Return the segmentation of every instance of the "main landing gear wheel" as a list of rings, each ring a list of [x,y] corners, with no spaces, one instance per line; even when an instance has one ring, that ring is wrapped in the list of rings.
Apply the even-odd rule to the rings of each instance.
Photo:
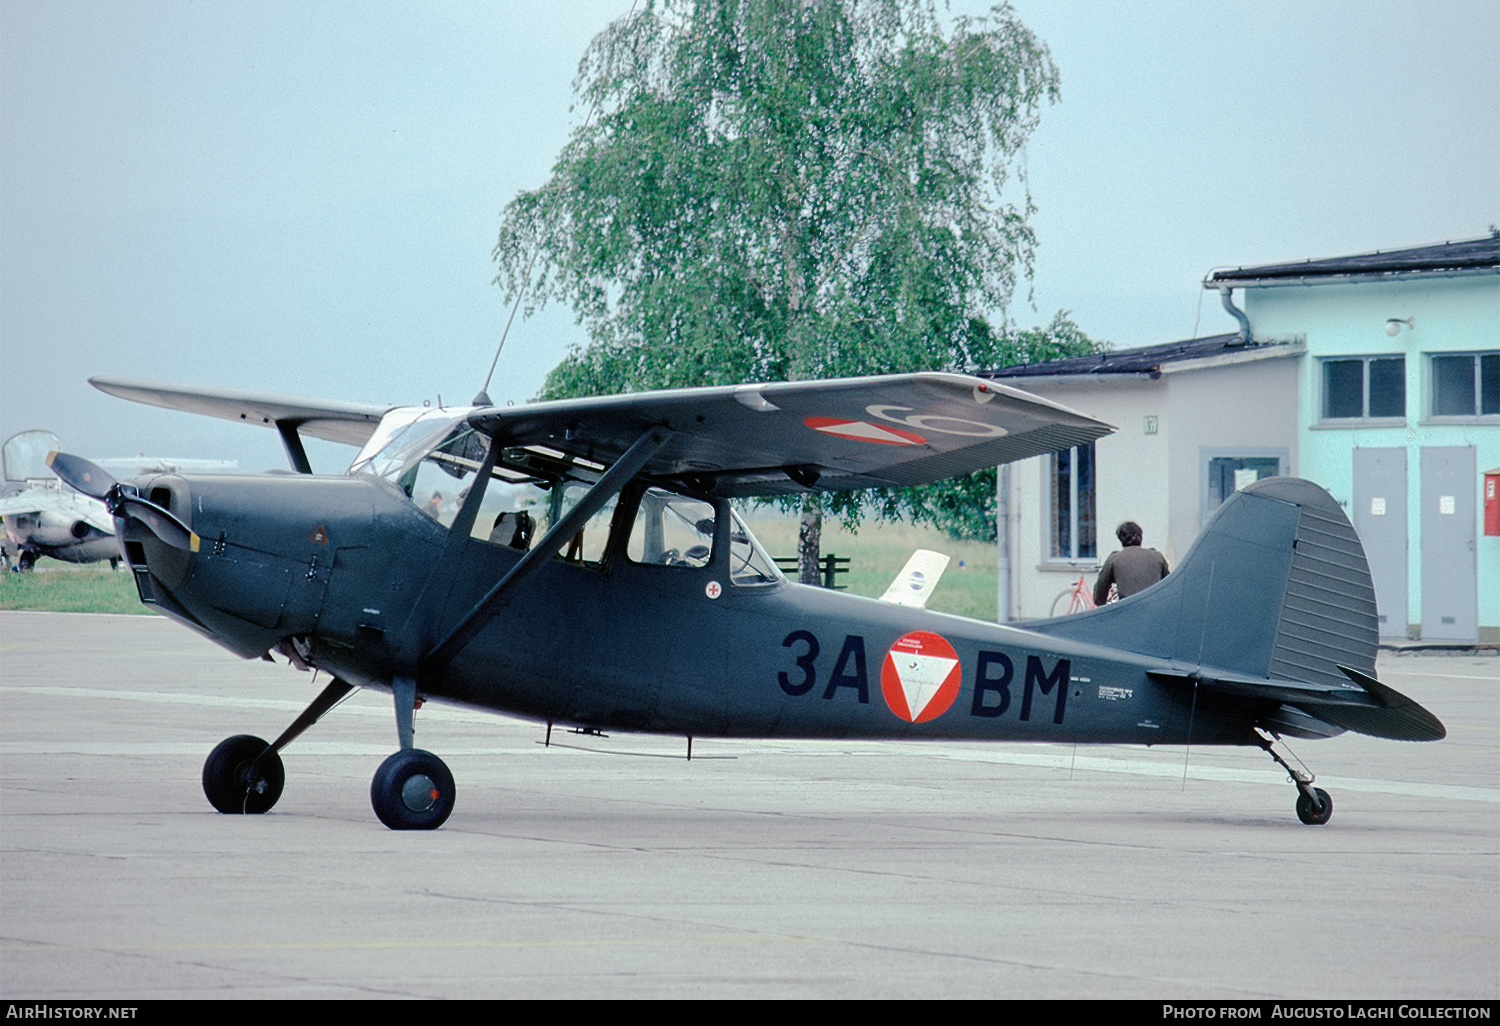
[[[382,823],[392,830],[431,830],[440,827],[450,815],[454,807],[455,787],[453,777],[441,759],[427,751],[407,749],[395,753],[384,761],[375,773],[371,786],[371,800],[375,813]]]
[[[202,782],[205,795],[216,810],[226,814],[261,814],[272,808],[280,797],[284,786],[284,769],[278,753],[272,750],[266,741],[250,735],[237,735],[224,740],[210,753],[203,767]]]
[[[1330,795],[1322,788],[1312,788],[1317,801],[1305,793],[1299,793],[1296,803],[1296,813],[1302,823],[1308,825],[1325,825],[1331,818],[1333,805]]]

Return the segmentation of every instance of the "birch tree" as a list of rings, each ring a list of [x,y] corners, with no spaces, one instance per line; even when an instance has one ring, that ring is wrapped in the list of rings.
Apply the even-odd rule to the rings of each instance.
[[[575,112],[588,115],[568,140],[545,185],[508,203],[494,255],[508,300],[524,294],[528,313],[551,300],[570,304],[587,335],[547,377],[543,399],[689,386],[937,370],[969,371],[1027,360],[1026,334],[1005,330],[1004,312],[1033,267],[1032,206],[1018,158],[1044,107],[1058,96],[1058,74],[1047,49],[1005,4],[981,18],[946,19],[934,4],[919,0],[649,0],[594,38],[579,65]],[[824,510],[855,520],[864,513],[921,513],[933,496],[848,494],[803,499],[803,579],[815,559]]]

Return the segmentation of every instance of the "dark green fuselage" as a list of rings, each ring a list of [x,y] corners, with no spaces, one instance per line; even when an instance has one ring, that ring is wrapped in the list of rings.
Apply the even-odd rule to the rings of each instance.
[[[522,552],[447,530],[385,480],[357,476],[161,477],[139,486],[183,519],[201,539],[197,553],[173,550],[131,521],[119,522],[143,599],[246,658],[279,649],[352,684],[388,690],[397,676],[412,677],[423,696],[558,724],[700,736],[896,739],[954,739],[1124,743],[1252,743],[1251,717],[1226,708],[1208,709],[1147,677],[1159,658],[780,581],[744,587],[731,582],[728,502],[713,499],[718,515],[712,558],[702,567],[651,565],[626,559],[620,524],[599,563],[546,558],[445,666],[424,666],[424,657],[521,558]],[[921,647],[958,664],[919,716],[893,695],[897,660]],[[632,489],[628,489],[616,521],[628,521]]]

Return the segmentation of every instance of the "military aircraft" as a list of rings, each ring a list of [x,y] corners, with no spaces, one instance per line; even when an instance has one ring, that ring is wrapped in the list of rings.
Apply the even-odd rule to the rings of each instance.
[[[1002,384],[948,373],[706,388],[495,407],[482,392],[471,407],[382,407],[94,378],[96,387],[123,398],[276,428],[298,475],[251,477],[167,474],[119,482],[85,460],[55,452],[49,459],[59,477],[110,506],[142,601],[246,658],[281,654],[298,667],[324,669],[333,680],[273,742],[236,734],[211,752],[201,774],[207,800],[222,813],[265,813],[285,784],[280,751],[357,687],[392,694],[399,749],[375,771],[370,794],[376,816],[391,829],[436,829],[454,810],[455,781],[440,757],[414,747],[414,710],[431,698],[582,731],[650,731],[693,737],[923,739],[1260,746],[1289,773],[1302,823],[1327,823],[1333,800],[1273,747],[1282,737],[1325,738],[1348,730],[1396,740],[1440,740],[1446,729],[1429,711],[1375,679],[1376,619],[1373,589],[1360,542],[1337,504],[1316,484],[1289,478],[1261,480],[1225,502],[1175,573],[1137,596],[1079,615],[1012,627],[787,582],[735,510],[734,499],[917,484],[1089,442],[1112,431],[1108,425]],[[346,475],[311,475],[302,434],[361,446]]]
[[[18,571],[30,571],[39,557],[48,556],[65,562],[84,563],[108,559],[116,567],[122,554],[114,534],[113,520],[99,502],[66,487],[46,469],[45,455],[58,447],[58,437],[50,431],[36,430],[14,434],[0,449],[6,492],[0,499],[0,522],[3,526],[5,559],[15,556]]]

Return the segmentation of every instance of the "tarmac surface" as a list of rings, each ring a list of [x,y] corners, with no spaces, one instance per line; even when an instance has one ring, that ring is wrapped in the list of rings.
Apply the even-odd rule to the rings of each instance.
[[[690,763],[681,738],[554,736],[546,748],[541,725],[430,705],[417,715],[417,744],[444,757],[457,778],[457,811],[439,832],[391,833],[372,815],[369,777],[397,744],[389,697],[360,692],[285,750],[286,793],[269,815],[219,816],[200,792],[201,761],[228,734],[276,737],[324,683],[284,665],[242,660],[157,617],[0,612],[0,996],[6,999],[355,998],[917,997],[1380,1000],[1500,998],[1500,658],[1492,654],[1380,655],[1380,678],[1428,706],[1448,725],[1447,740],[1412,745],[1351,735],[1291,745],[1336,801],[1329,825],[1301,826],[1286,776],[1258,749],[695,741]]]

